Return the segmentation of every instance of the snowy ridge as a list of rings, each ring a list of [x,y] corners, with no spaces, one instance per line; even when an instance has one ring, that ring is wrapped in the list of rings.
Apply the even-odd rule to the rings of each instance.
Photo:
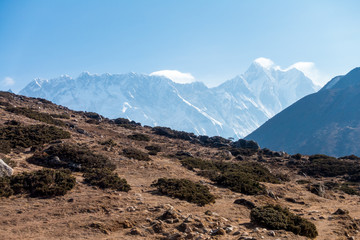
[[[163,76],[139,74],[135,73],[121,74],[108,74],[96,75],[85,72],[75,79],[65,75],[50,80],[36,79],[27,85],[20,93],[31,97],[41,97],[76,110],[90,111],[97,112],[109,118],[123,117],[140,122],[145,125],[156,126],[165,126],[202,135],[241,138],[253,131],[270,118],[299,99],[318,90],[311,80],[298,70],[293,68],[286,70],[281,69],[268,59],[260,58],[254,61],[245,73],[225,82],[216,88],[208,88],[202,82],[177,83]]]

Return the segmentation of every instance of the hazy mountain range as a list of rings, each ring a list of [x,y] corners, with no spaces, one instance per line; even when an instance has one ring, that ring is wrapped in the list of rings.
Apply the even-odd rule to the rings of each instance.
[[[218,87],[210,88],[200,82],[185,84],[176,83],[165,77],[133,73],[125,74],[110,74],[94,75],[87,73],[83,73],[76,79],[66,76],[48,80],[35,79],[19,93],[31,97],[39,97],[47,99],[57,104],[63,105],[72,109],[96,112],[110,118],[122,117],[137,121],[145,125],[155,126],[159,125],[203,135],[242,138],[257,128],[270,118],[302,97],[312,93],[319,89],[315,84],[300,71],[294,68],[284,70],[272,64],[266,59],[261,58],[254,61],[245,73],[225,82]]]

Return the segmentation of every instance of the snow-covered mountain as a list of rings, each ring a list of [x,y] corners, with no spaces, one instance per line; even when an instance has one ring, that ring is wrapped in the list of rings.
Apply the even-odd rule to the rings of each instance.
[[[185,84],[176,83],[165,77],[132,73],[126,74],[112,74],[92,75],[88,73],[83,73],[76,79],[66,76],[48,80],[35,79],[22,90],[20,94],[32,97],[41,97],[76,110],[90,111],[99,113],[109,118],[123,117],[140,122],[145,125],[158,126],[165,126],[202,135],[230,137],[239,138],[243,137],[254,130],[271,117],[302,97],[319,89],[316,85],[300,71],[294,68],[283,70],[276,66],[268,59],[261,58],[254,61],[246,72],[214,88],[209,88],[201,82],[196,82]]]

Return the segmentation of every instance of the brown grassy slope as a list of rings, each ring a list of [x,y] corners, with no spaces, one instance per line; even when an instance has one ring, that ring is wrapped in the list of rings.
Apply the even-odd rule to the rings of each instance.
[[[138,126],[132,129],[117,126],[104,120],[96,124],[81,112],[77,112],[40,100],[8,94],[0,94],[0,102],[5,102],[13,106],[30,108],[44,113],[55,114],[69,114],[71,119],[59,119],[66,124],[61,128],[71,133],[71,139],[62,140],[62,142],[86,146],[94,152],[106,155],[118,166],[115,172],[128,181],[132,188],[128,193],[111,190],[103,190],[84,184],[82,174],[73,172],[77,179],[77,186],[65,196],[48,199],[29,198],[19,195],[1,199],[0,212],[0,236],[4,239],[167,239],[176,238],[176,233],[180,239],[205,239],[209,238],[226,239],[238,239],[242,236],[269,239],[307,239],[282,230],[270,231],[250,224],[250,210],[243,206],[232,203],[237,199],[244,198],[258,205],[277,204],[287,207],[293,212],[313,222],[319,231],[318,239],[346,239],[351,236],[360,237],[355,228],[360,215],[360,196],[351,196],[340,192],[328,191],[324,198],[307,191],[306,185],[297,184],[295,180],[306,179],[294,170],[286,167],[287,157],[261,157],[261,162],[275,173],[288,173],[291,180],[283,184],[263,183],[279,198],[276,200],[265,195],[247,196],[215,185],[208,179],[201,177],[181,166],[179,160],[168,156],[180,151],[186,151],[197,157],[207,160],[222,160],[223,150],[203,147],[186,141],[153,135],[151,129]],[[180,200],[171,198],[157,194],[151,183],[161,177],[172,178],[184,178],[205,184],[217,198],[216,203],[202,207]],[[26,159],[34,154],[27,149],[14,149],[8,154],[1,154],[0,157],[13,160],[16,164],[15,173],[37,170],[43,168],[26,162]],[[160,145],[163,151],[154,156],[149,156],[152,160],[148,162],[129,159],[122,154],[123,149],[131,147],[146,152],[145,147],[152,144]],[[0,128],[8,120],[20,121],[22,125],[43,124],[41,122],[8,112],[0,105]],[[176,222],[156,220],[168,209],[174,209],[178,215]],[[150,138],[150,142],[133,140],[126,137],[136,133],[147,134]],[[331,215],[339,208],[349,210],[349,215],[343,216]],[[336,180],[336,178],[327,178],[317,179],[306,177],[310,182]],[[219,229],[227,229],[229,233],[217,236],[213,234]],[[116,146],[100,144],[111,138]],[[290,203],[284,198],[291,198],[306,204]],[[256,162],[260,157],[256,154],[248,158]],[[187,227],[183,232],[183,221]],[[52,144],[44,144],[43,149]]]

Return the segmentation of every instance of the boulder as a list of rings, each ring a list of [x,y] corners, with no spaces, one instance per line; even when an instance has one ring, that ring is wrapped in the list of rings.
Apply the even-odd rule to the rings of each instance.
[[[1,159],[0,160],[0,177],[10,177],[13,173],[13,169],[9,166]]]

